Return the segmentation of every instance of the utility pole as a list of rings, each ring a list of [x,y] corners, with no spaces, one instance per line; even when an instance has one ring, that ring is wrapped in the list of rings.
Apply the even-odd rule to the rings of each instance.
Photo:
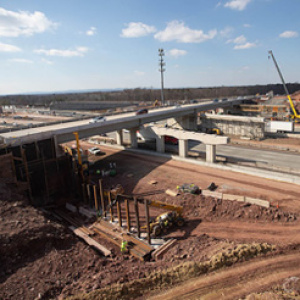
[[[160,68],[159,70],[161,74],[161,105],[163,106],[165,104],[164,101],[164,83],[163,72],[165,72],[165,67],[164,69],[165,64],[163,59],[164,53],[164,49],[160,48],[161,49],[158,49],[160,58],[159,60],[159,64]]]

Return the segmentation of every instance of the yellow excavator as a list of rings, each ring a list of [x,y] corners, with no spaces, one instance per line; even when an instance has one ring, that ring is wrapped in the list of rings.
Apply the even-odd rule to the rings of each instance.
[[[297,111],[291,98],[288,90],[286,85],[282,74],[280,70],[276,60],[271,50],[267,53],[269,53],[269,58],[271,57],[273,61],[278,73],[283,85],[285,92],[286,95],[289,101],[290,106],[293,113],[290,117],[293,119],[300,119],[300,116]],[[299,122],[299,120],[296,121]]]
[[[182,227],[185,223],[185,221],[183,217],[183,207],[169,204],[163,202],[157,201],[149,201],[148,204],[153,207],[160,208],[165,210],[167,211],[159,215],[153,220],[150,223],[150,233],[156,237],[160,235],[164,232],[165,233],[167,232],[169,228],[176,227]],[[146,225],[141,228],[146,229]]]

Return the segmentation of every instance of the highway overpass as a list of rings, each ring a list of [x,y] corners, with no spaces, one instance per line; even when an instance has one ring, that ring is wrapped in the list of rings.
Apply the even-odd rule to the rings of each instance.
[[[222,107],[229,107],[243,103],[246,99],[234,99],[221,102],[207,102],[199,104],[186,105],[179,107],[169,107],[150,110],[148,114],[139,115],[135,115],[135,113],[126,113],[108,117],[106,122],[90,123],[88,120],[72,122],[40,127],[5,133],[0,134],[0,144],[15,146],[33,142],[44,139],[55,138],[58,144],[72,140],[74,140],[73,132],[78,132],[80,138],[86,138],[91,136],[114,131],[119,131],[125,128],[129,129],[133,132],[143,124],[155,122],[171,118],[175,118],[182,122],[185,129],[195,129],[193,128],[189,128],[192,122],[190,122],[191,119],[196,121],[198,112],[212,110]]]

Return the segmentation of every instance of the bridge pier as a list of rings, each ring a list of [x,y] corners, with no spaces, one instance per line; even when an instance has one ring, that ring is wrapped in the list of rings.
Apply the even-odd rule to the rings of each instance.
[[[136,131],[139,129],[135,128],[130,128],[130,140],[131,148],[135,148],[134,149],[138,148],[137,137]]]
[[[117,145],[121,145],[119,146],[123,145],[123,131],[121,130],[117,130],[116,133],[116,141]]]
[[[215,163],[216,159],[216,145],[206,144],[206,161],[211,163]]]
[[[182,157],[187,157],[188,155],[188,140],[183,139],[179,139],[178,141],[179,151],[179,156]]]
[[[164,136],[161,136],[157,135],[156,140],[156,151],[160,153],[164,153],[165,151],[165,141]]]

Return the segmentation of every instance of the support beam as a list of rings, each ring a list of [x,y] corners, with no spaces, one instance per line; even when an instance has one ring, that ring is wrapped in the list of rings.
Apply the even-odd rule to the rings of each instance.
[[[140,238],[140,228],[139,213],[139,209],[138,205],[137,198],[134,198],[134,206],[135,212],[136,224],[138,237]]]
[[[118,218],[119,226],[122,227],[122,221],[121,208],[120,203],[118,200],[116,204],[117,206],[117,212]]]
[[[145,206],[145,215],[146,219],[147,235],[147,239],[149,244],[151,245],[150,228],[150,224],[149,211],[148,200],[144,200]]]
[[[103,190],[102,183],[102,179],[99,179],[100,196],[101,200],[101,207],[103,216],[106,217],[105,202]]]
[[[156,151],[160,153],[164,153],[165,151],[165,143],[164,136],[157,136],[156,139]]]
[[[216,145],[212,145],[206,144],[206,161],[212,163],[214,163],[216,160]]]
[[[97,189],[96,185],[93,186],[94,194],[95,208],[97,212],[99,210],[98,199],[97,193]]]
[[[130,140],[131,148],[136,149],[138,147],[137,138],[136,130],[138,129],[134,128],[131,128],[130,131]]]
[[[127,199],[125,199],[125,206],[126,212],[127,228],[128,232],[130,232],[131,224],[130,216],[129,207],[129,200]]]
[[[118,130],[117,132],[116,130],[116,141],[117,145],[123,145],[123,132],[122,130]]]
[[[179,139],[178,143],[179,145],[179,156],[182,157],[187,157],[188,155],[188,140],[185,140]]]
[[[114,221],[113,212],[111,197],[111,193],[112,192],[108,191],[108,198],[109,206],[110,214],[111,222],[112,222]]]

